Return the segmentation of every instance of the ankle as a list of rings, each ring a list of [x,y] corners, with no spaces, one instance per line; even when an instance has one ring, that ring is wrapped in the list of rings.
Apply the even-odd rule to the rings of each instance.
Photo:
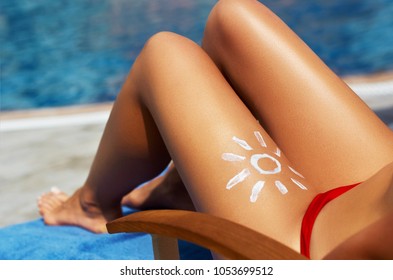
[[[75,195],[77,196],[78,200],[80,206],[83,211],[84,212],[88,214],[102,214],[102,212],[101,208],[90,191],[86,188],[82,187],[76,191]]]
[[[91,217],[96,217],[100,216],[104,217],[106,221],[109,221],[118,218],[122,216],[121,201],[117,202],[112,202],[108,200],[100,200],[94,191],[89,187],[89,186],[85,185],[79,189],[79,193],[78,197],[81,208],[85,213]]]

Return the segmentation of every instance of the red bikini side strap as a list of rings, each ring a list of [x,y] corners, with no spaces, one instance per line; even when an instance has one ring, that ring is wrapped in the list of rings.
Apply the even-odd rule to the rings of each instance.
[[[312,230],[316,219],[318,215],[324,206],[332,200],[341,195],[360,184],[361,183],[357,183],[351,185],[339,187],[317,195],[311,202],[307,210],[306,211],[302,221],[301,230],[301,234],[300,238],[301,246],[300,250],[302,254],[308,258],[310,258],[310,245]]]

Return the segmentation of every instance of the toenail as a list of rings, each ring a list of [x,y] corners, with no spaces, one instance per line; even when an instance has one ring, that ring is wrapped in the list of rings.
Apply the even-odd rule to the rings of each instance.
[[[57,187],[55,186],[51,188],[51,192],[55,194],[56,194],[60,193],[60,189]]]

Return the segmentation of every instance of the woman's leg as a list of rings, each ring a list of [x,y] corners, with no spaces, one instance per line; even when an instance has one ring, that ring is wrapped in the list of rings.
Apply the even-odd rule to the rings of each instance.
[[[244,102],[296,167],[305,175],[308,180],[323,191],[341,185],[346,185],[365,180],[393,160],[393,134],[359,98],[274,14],[256,0],[220,0],[213,10],[208,20],[203,43],[203,47],[215,62]]]
[[[188,40],[174,34],[162,33],[151,38],[135,63],[115,104],[94,163],[85,186],[73,196],[84,202],[87,195],[89,203],[102,212],[100,226],[116,214],[122,197],[134,187],[150,178],[159,171],[172,159],[198,211],[206,212],[238,222],[273,237],[297,250],[299,246],[298,232],[304,208],[314,195],[314,188],[297,172],[225,80],[216,66],[200,47]],[[51,211],[44,213],[44,219],[50,215],[53,224],[71,223],[86,226],[70,214],[77,206],[68,206],[69,199]],[[84,211],[84,220],[92,214],[85,208],[76,212],[79,216]],[[61,215],[63,220],[56,220]]]
[[[311,241],[311,256],[321,257],[342,241],[384,215],[387,205],[384,194],[389,184],[383,180],[380,170],[393,160],[393,134],[357,96],[276,16],[265,7],[256,1],[220,0],[212,12],[207,23],[203,47],[215,62],[241,98],[298,170],[321,192],[339,186],[363,181],[367,181],[328,204],[317,218]]]

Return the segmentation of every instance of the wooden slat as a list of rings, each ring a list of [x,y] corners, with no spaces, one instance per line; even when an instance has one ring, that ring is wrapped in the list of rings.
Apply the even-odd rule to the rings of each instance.
[[[149,210],[131,214],[113,221],[107,224],[108,233],[131,232],[143,232],[153,234],[157,234],[180,239],[188,241],[214,251],[216,253],[229,259],[306,259],[302,255],[288,247],[262,234],[236,223],[210,215],[196,212],[180,210]]]

